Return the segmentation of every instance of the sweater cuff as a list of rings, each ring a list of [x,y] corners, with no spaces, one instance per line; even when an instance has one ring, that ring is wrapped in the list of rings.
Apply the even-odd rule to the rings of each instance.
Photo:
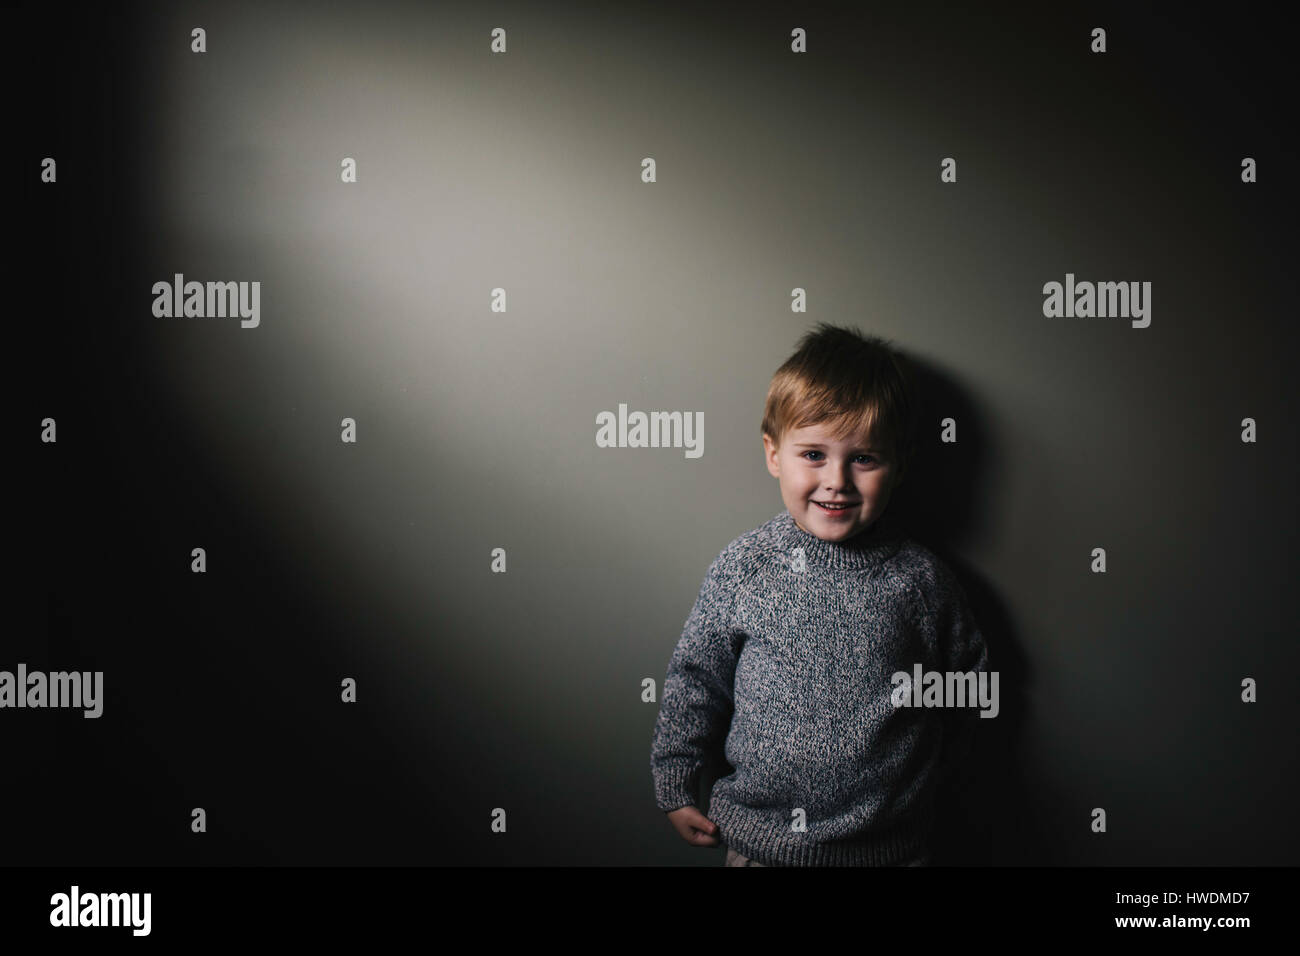
[[[658,767],[655,772],[655,798],[658,809],[667,812],[689,805],[697,805],[698,799],[696,793],[699,769],[685,766]]]

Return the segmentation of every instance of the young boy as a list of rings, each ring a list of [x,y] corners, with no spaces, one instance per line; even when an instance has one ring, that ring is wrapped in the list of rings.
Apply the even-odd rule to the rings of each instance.
[[[778,480],[785,511],[732,541],[712,562],[669,664],[652,745],[651,764],[657,805],[684,839],[695,846],[727,845],[727,866],[924,865],[929,862],[934,792],[955,710],[916,706],[909,682],[915,671],[979,672],[987,666],[987,650],[955,576],[932,552],[905,536],[885,515],[891,494],[905,474],[915,443],[915,404],[908,365],[880,339],[821,323],[773,376],[761,425],[768,469]],[[700,770],[724,762],[732,772],[714,782],[707,817],[697,808]]]

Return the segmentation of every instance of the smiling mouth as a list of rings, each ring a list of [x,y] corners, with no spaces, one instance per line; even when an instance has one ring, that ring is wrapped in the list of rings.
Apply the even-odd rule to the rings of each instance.
[[[844,503],[837,503],[833,504],[814,501],[813,503],[821,507],[825,510],[832,511],[840,511],[854,507],[858,504],[854,502]]]

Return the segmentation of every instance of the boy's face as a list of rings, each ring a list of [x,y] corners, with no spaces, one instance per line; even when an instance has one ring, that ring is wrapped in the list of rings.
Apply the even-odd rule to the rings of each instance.
[[[833,440],[827,423],[787,431],[779,450],[768,435],[763,436],[768,471],[779,479],[782,498],[787,509],[801,529],[823,540],[844,541],[869,528],[884,512],[901,476],[895,463],[886,459],[884,448],[874,447],[867,435],[854,435],[843,441]],[[838,511],[825,510],[819,503],[847,503],[848,507]]]

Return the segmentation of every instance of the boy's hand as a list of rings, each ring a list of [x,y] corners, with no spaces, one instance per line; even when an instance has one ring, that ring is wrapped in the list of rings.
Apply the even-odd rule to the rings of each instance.
[[[695,806],[687,805],[667,813],[667,818],[679,835],[691,845],[704,847],[718,845],[717,825],[704,816]]]

